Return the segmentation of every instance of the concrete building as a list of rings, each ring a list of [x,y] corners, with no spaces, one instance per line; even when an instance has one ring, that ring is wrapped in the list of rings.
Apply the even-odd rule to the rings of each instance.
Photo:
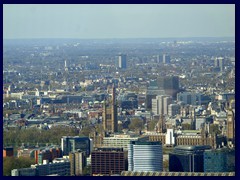
[[[152,102],[152,111],[155,115],[159,114],[163,115],[167,115],[168,113],[168,104],[169,106],[172,102],[172,98],[170,96],[166,95],[159,95],[155,97],[157,98],[155,99],[153,99]]]
[[[71,152],[69,153],[70,169],[70,175],[73,176],[78,176],[83,174],[83,170],[86,165],[86,157],[83,152],[79,150],[80,151]]]
[[[154,108],[152,106],[152,100],[156,98],[156,96],[160,95],[164,95],[165,93],[165,91],[164,90],[160,90],[156,87],[157,88],[152,89],[154,88],[148,88],[146,94],[145,105],[146,109],[150,109]]]
[[[163,169],[163,159],[162,144],[161,142],[141,141],[131,141],[130,145],[129,143],[128,154],[128,171],[162,171]]]
[[[22,168],[20,169],[13,169],[11,172],[11,176],[37,176],[37,169],[35,168]]]
[[[201,99],[202,94],[193,92],[180,92],[182,93],[178,93],[177,96],[177,100],[186,103],[184,104],[193,105],[200,105],[202,104]]]
[[[168,105],[168,115],[171,117],[175,116],[179,114],[180,114],[180,108],[181,108],[179,104],[172,104]]]
[[[30,168],[14,169],[12,170],[11,175],[14,176],[45,176],[55,174],[62,176],[70,176],[70,164],[69,160],[61,158],[55,158],[52,163],[50,163],[46,160],[44,160],[43,164],[39,165],[37,164],[33,165],[32,164]]]
[[[37,170],[37,176],[42,176],[54,174],[57,174],[61,176],[69,176],[70,174],[70,163],[68,159],[59,158],[55,158],[52,163],[47,163],[49,162],[44,160],[44,161],[42,165],[31,165],[31,168],[36,168]]]
[[[121,134],[119,135],[115,135],[112,137],[104,137],[103,140],[103,145],[101,146],[106,147],[119,148],[123,148],[124,151],[127,151],[128,149],[128,145],[130,142],[131,141],[143,139],[145,137],[141,137],[134,135],[136,136],[132,135],[125,134]]]

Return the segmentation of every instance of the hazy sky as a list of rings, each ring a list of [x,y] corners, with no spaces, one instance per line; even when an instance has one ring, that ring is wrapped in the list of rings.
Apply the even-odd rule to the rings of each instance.
[[[158,38],[171,37],[212,37],[235,36],[235,5],[226,4],[218,5],[214,4],[198,5],[193,4],[189,5],[181,4],[177,5],[169,4],[155,4],[151,5],[131,4],[123,5],[101,4],[89,5],[85,4],[65,5],[50,4],[42,5],[21,4],[17,5],[3,4],[3,37],[6,38],[150,38],[154,37]]]

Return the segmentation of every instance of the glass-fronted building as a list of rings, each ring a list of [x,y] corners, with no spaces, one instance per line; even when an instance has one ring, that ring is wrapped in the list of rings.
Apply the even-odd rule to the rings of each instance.
[[[234,172],[235,170],[235,149],[222,148],[220,149],[212,150],[208,150],[204,152],[204,172]]]
[[[90,139],[87,137],[71,136],[63,136],[61,139],[61,146],[63,154],[64,155],[69,155],[69,153],[75,151],[80,150],[86,153],[86,156],[89,156],[90,154]]]
[[[175,147],[173,152],[169,153],[169,171],[172,172],[203,172],[204,168],[203,167],[203,154],[205,150],[210,149],[211,149],[211,146],[193,146],[181,145]]]
[[[162,147],[162,143],[157,141],[156,142],[146,141],[131,141],[128,147],[128,171],[163,171],[163,158]]]

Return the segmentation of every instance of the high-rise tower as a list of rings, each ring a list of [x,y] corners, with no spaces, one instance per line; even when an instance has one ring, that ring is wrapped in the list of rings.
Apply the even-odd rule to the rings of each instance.
[[[64,63],[64,67],[65,71],[68,71],[67,61],[65,59]]]
[[[227,135],[228,143],[230,146],[235,144],[235,110],[233,109],[228,109],[227,112]]]
[[[118,67],[122,69],[126,69],[127,67],[127,58],[125,54],[120,54],[118,58]]]
[[[110,90],[109,88],[109,90],[111,94],[111,98],[110,98],[104,103],[103,108],[103,127],[104,131],[113,133],[118,131],[117,116],[117,108],[115,98],[115,89],[114,84]]]

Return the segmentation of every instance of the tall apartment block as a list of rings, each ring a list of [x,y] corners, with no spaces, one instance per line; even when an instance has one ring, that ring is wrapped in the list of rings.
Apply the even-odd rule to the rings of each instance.
[[[85,152],[83,152],[79,150],[78,151],[72,152],[69,153],[70,169],[70,175],[73,176],[78,176],[83,174],[83,170],[86,165],[86,157],[84,153]]]
[[[127,56],[124,54],[120,54],[118,57],[118,67],[121,69],[126,69],[127,67]]]

